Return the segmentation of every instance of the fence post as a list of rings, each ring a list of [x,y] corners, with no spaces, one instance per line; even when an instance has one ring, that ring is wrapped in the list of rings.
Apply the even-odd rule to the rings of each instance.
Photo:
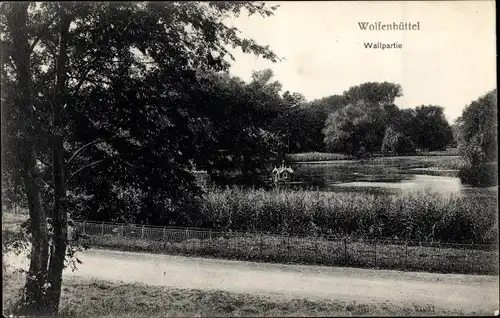
[[[348,265],[348,260],[347,245],[347,240],[348,239],[344,238],[344,253],[345,265]]]
[[[162,240],[165,241],[166,239],[166,227],[163,227],[163,233]]]
[[[288,234],[287,249],[287,257],[289,262],[291,262],[290,255],[290,237]]]
[[[144,225],[142,225],[141,232],[141,239],[145,238],[144,237]]]
[[[122,223],[121,228],[121,236],[124,237],[124,226]]]
[[[86,236],[87,233],[86,232],[86,221],[84,221],[83,226],[83,232]]]
[[[375,268],[377,268],[377,239],[375,239],[375,252],[374,256]]]
[[[409,269],[408,268],[408,242],[406,239],[405,244],[405,270]]]
[[[259,258],[262,259],[262,249],[263,248],[262,244],[263,246],[262,241],[262,232],[260,233],[259,242]]]
[[[475,271],[474,266],[474,262],[473,260],[470,264],[470,268],[471,274],[472,274],[476,273],[473,271]],[[471,244],[470,247],[470,251],[472,255],[470,256],[473,256],[472,252],[474,251],[474,244]]]
[[[314,238],[315,242],[314,244],[315,252],[315,257],[316,261],[314,265],[319,265],[318,248],[318,238],[316,238],[318,237]]]
[[[101,227],[101,235],[104,235],[104,222],[102,222]]]
[[[462,274],[465,273],[465,265],[467,261],[467,253],[465,243],[463,246],[462,244],[463,255],[464,257],[461,265],[462,270]]]
[[[186,228],[185,233],[185,240],[188,240],[189,238],[189,231],[188,233],[189,228]]]
[[[210,229],[209,234],[210,241],[212,238],[212,229]]]

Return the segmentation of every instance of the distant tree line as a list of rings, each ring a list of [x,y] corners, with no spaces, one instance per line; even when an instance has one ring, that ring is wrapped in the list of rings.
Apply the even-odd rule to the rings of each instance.
[[[399,109],[395,104],[395,99],[402,96],[402,90],[400,85],[386,82],[380,83],[369,82],[350,88],[341,95],[334,95],[307,103],[301,98],[297,106],[290,108],[278,126],[285,135],[285,142],[290,153],[298,152],[323,151],[360,155],[375,153],[381,153],[401,155],[414,153],[416,149],[431,151],[444,149],[449,145],[454,145],[453,132],[444,115],[443,108],[439,106],[429,105],[418,106],[414,109]]]

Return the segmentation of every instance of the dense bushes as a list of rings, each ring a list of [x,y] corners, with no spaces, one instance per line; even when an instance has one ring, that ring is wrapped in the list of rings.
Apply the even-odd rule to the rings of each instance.
[[[459,172],[459,176],[462,182],[472,185],[477,186],[493,186],[498,184],[498,172],[497,161],[492,163],[485,163],[477,165],[465,165],[461,168]]]
[[[452,196],[448,197],[429,192],[421,192],[404,195],[390,196],[359,193],[345,193],[302,191],[280,191],[244,190],[234,188],[222,190],[212,190],[196,203],[199,218],[192,226],[197,226],[236,231],[263,231],[284,234],[294,234],[348,236],[364,238],[392,238],[418,240],[429,240],[447,242],[459,242],[492,243],[496,241],[498,227],[496,217],[497,202],[496,197],[487,195],[477,196]]]

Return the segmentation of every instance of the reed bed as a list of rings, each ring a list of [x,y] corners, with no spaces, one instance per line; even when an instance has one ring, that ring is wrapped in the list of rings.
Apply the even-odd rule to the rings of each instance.
[[[365,193],[345,193],[297,190],[280,190],[268,191],[233,187],[224,189],[212,189],[196,204],[200,218],[195,226],[228,231],[264,232],[288,235],[296,235],[342,237],[416,240],[442,242],[496,244],[498,234],[497,205],[497,197],[490,195],[446,195],[428,191],[423,191],[389,196]]]

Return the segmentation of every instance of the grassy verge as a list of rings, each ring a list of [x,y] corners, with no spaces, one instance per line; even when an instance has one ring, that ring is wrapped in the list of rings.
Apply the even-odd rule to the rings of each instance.
[[[286,154],[285,158],[289,161],[294,162],[307,162],[324,161],[347,160],[354,159],[355,157],[350,155],[339,153],[312,152],[311,152],[305,153],[296,153]],[[436,157],[459,156],[458,148],[450,148],[443,151],[418,151],[410,157]],[[378,158],[382,158],[386,157],[393,158],[403,158],[408,156],[390,156],[380,153],[382,154],[372,154],[368,157]]]
[[[328,153],[312,152],[307,153],[302,153],[286,154],[285,159],[292,162],[306,162],[323,161],[346,160],[353,159],[353,157],[345,154],[335,153]]]
[[[283,297],[248,294],[239,294],[220,291],[207,291],[150,286],[141,284],[128,284],[90,279],[72,278],[64,278],[62,291],[60,309],[60,315],[77,316],[115,316],[138,317],[150,316],[173,317],[202,317],[209,316],[213,317],[248,316],[433,316],[442,315],[487,314],[479,312],[464,313],[460,311],[450,311],[430,306],[401,306],[397,304],[383,303],[369,304],[331,300],[288,299]],[[4,314],[10,314],[13,304],[22,285],[23,279],[21,274],[10,274],[6,277],[4,272]]]
[[[176,255],[206,257],[250,261],[258,261],[278,263],[323,265],[330,266],[344,266],[366,268],[391,269],[447,273],[482,274],[498,274],[498,252],[494,250],[483,250],[463,248],[453,248],[449,246],[413,246],[404,244],[383,244],[383,242],[343,241],[331,241],[307,238],[251,235],[241,236],[224,234],[216,236],[214,232],[212,239],[192,239],[166,242],[158,240],[134,238],[118,235],[90,236],[87,240],[87,244],[92,247],[116,250]]]
[[[460,155],[457,147],[453,148],[446,148],[446,150],[438,151],[419,151],[418,150],[417,155],[432,156],[456,156]]]

